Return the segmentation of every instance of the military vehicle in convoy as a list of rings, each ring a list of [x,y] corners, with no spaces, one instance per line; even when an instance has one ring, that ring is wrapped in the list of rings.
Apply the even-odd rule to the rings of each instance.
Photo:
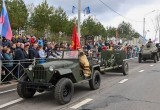
[[[139,58],[138,59],[139,63],[142,63],[142,59],[143,61],[150,60],[154,60],[154,62],[155,64],[158,60],[159,62],[159,53],[158,49],[155,44],[151,42],[152,43],[147,43],[144,47],[139,54]]]
[[[116,49],[113,51],[109,51],[111,50],[106,51],[102,51],[101,53],[100,60],[100,72],[103,74],[107,72],[105,71],[112,70],[117,70],[115,71],[119,72],[123,73],[124,77],[126,75],[128,75],[129,70],[129,66],[127,61],[126,59],[126,55],[125,51],[117,50]]]
[[[89,81],[89,85],[92,90],[97,90],[100,86],[101,81],[100,70],[100,66],[97,60],[94,60],[90,59],[88,63],[91,66],[83,68],[83,63],[87,63],[84,61],[80,61],[79,59],[79,55],[80,55],[79,51],[62,51],[62,58],[58,59],[54,59],[47,62],[42,64],[31,65],[27,68],[24,70],[25,74],[19,81],[17,87],[17,91],[19,96],[26,99],[29,98],[33,97],[36,91],[38,92],[49,91],[54,91],[54,96],[57,101],[61,104],[65,104],[69,102],[70,102],[71,99],[74,92],[74,88],[73,83],[78,83],[84,81]],[[90,72],[90,77],[85,77],[84,75],[86,71]]]

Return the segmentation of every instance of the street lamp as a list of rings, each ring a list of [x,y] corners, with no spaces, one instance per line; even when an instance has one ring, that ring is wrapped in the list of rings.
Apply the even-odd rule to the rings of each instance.
[[[150,12],[149,12],[144,15],[143,22],[143,37],[146,37],[146,35],[145,32],[146,34],[145,29],[145,16],[153,12],[155,12],[155,10],[154,10]]]

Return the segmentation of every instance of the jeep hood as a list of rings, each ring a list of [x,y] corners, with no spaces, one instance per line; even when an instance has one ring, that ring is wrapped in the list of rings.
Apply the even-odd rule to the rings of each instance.
[[[70,66],[75,63],[73,61],[61,60],[56,60],[58,61],[53,61],[42,64],[39,65],[41,65],[45,68],[50,68],[48,67],[52,66],[56,69],[57,68],[63,68],[69,66]]]

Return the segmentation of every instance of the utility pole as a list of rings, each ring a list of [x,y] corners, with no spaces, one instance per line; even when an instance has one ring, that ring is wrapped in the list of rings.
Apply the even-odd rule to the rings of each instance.
[[[144,15],[143,22],[143,37],[146,37],[145,24],[145,16],[153,12],[155,12],[155,10],[154,10],[150,12],[149,12]]]
[[[144,16],[143,23],[143,37],[145,38],[146,37],[145,34],[145,18]]]
[[[160,42],[160,27],[159,29],[159,44]]]
[[[158,24],[159,36],[159,44],[160,42],[160,16],[159,14],[157,20],[158,18]]]
[[[80,39],[81,35],[81,29],[80,25],[81,21],[81,0],[78,0],[78,35]]]

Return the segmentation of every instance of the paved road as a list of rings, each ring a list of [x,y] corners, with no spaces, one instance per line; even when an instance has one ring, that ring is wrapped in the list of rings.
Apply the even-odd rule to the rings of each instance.
[[[91,91],[89,87],[88,82],[84,82],[81,84],[76,84],[75,87],[75,91],[74,96],[71,102],[68,104],[62,106],[62,105],[57,104],[55,100],[52,92],[42,93],[44,94],[38,94],[34,97],[32,99],[26,100],[21,99],[17,94],[16,91],[15,85],[10,86],[3,88],[5,87],[0,87],[0,109],[5,110],[60,110],[72,110],[76,109],[83,110],[160,110],[160,94],[159,96],[160,90],[160,79],[159,81],[160,75],[160,64],[159,62],[156,64],[151,61],[145,63],[139,64],[138,65],[137,60],[131,60],[130,62],[129,60],[130,71],[128,76],[124,76],[120,73],[115,73],[109,72],[103,75],[102,77],[102,81],[100,89],[93,91]],[[9,90],[11,91],[6,91]]]

